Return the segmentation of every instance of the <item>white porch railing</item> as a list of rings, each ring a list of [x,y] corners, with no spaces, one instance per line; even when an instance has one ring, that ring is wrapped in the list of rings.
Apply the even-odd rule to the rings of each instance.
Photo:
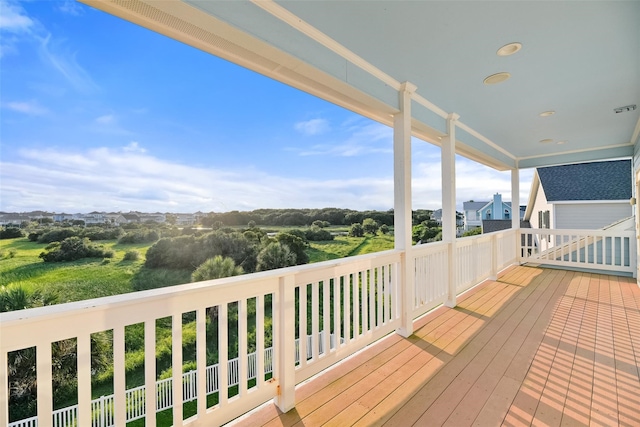
[[[528,262],[565,267],[625,272],[635,274],[636,268],[636,250],[635,231],[605,230],[565,230],[543,229],[522,229],[520,258],[521,262]]]
[[[402,315],[414,319],[445,301],[451,289],[459,293],[488,278],[496,277],[498,271],[515,262],[532,262],[629,271],[635,267],[635,244],[633,233],[616,233],[525,229],[517,231],[511,230],[459,239],[452,244],[442,243],[415,246],[407,252],[391,251],[254,274],[61,305],[0,314],[0,390],[8,390],[8,353],[36,346],[37,382],[37,408],[39,416],[11,423],[11,427],[51,427],[124,425],[127,421],[144,418],[146,425],[155,425],[156,411],[173,408],[173,426],[186,425],[197,419],[206,425],[222,424],[273,398],[285,410],[294,406],[294,386],[400,327]],[[195,312],[197,370],[182,374],[181,351],[172,352],[173,376],[157,382],[155,352],[155,320],[172,316],[172,348],[182,348],[182,313]],[[77,337],[78,357],[78,405],[53,411],[51,343]],[[90,333],[113,330],[114,394],[91,400]],[[125,390],[125,326],[139,323],[145,324],[145,382],[155,384],[155,393],[147,394],[145,386]],[[228,359],[230,303],[237,303],[237,355]],[[218,307],[217,343],[206,343],[207,307]],[[0,425],[8,425],[8,393],[0,393]],[[196,401],[197,414],[183,421],[182,403]],[[218,347],[218,365],[205,366],[206,351]],[[248,352],[248,329],[249,319],[256,329],[253,354]],[[218,392],[218,404],[208,409],[206,395]],[[237,386],[237,394],[230,399],[227,389]],[[413,283],[412,288],[403,292],[403,283]],[[257,308],[249,317],[247,308],[251,305]],[[272,336],[273,346],[268,346],[267,336]],[[403,274],[414,274],[410,281]],[[265,300],[272,304],[265,308]]]

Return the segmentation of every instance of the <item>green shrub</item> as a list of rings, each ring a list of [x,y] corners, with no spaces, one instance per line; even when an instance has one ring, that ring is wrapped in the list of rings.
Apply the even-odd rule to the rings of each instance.
[[[135,261],[139,259],[140,258],[140,254],[138,251],[134,250],[130,250],[126,252],[123,258],[123,260],[128,261]]]
[[[88,238],[82,238],[75,236],[64,239],[62,242],[53,242],[46,247],[46,251],[38,255],[46,262],[53,262],[72,261],[84,258],[112,258],[115,253],[111,250],[105,250],[102,246],[91,243]]]
[[[296,254],[292,252],[286,244],[274,242],[264,248],[258,255],[257,262],[258,260],[257,271],[263,271],[286,267],[296,265]]]
[[[362,224],[358,223],[355,223],[351,225],[348,236],[353,237],[363,237],[364,235],[364,230]]]
[[[257,245],[238,232],[228,233],[218,230],[199,237],[191,236],[180,236],[172,238],[162,238],[149,248],[146,255],[145,267],[152,268],[187,269],[192,271],[206,260],[219,255],[230,258],[246,272],[254,272],[256,267]]]
[[[194,282],[228,277],[240,275],[244,273],[242,267],[236,265],[233,259],[219,255],[215,257],[208,259],[195,270],[192,275],[192,279]]]
[[[128,232],[119,239],[118,243],[123,244],[148,243],[154,242],[158,241],[160,237],[157,231],[155,230],[142,229]]]
[[[334,240],[334,237],[329,231],[314,225],[308,229],[305,233],[306,239],[309,241],[329,241]]]
[[[24,236],[24,234],[21,229],[20,229],[16,227],[3,227],[0,231],[0,239],[8,239],[19,238]]]
[[[70,228],[62,228],[50,230],[44,233],[38,237],[38,243],[44,243],[61,242],[66,239],[72,237],[79,237],[82,231],[81,229],[69,227]]]
[[[303,239],[297,236],[293,233],[279,233],[274,237],[277,242],[287,246],[288,250],[289,250],[294,254],[295,258],[294,264],[289,265],[300,265],[308,263],[309,258],[307,252],[306,254],[306,249],[309,245],[305,238]],[[284,266],[283,264],[279,267],[274,268],[279,268]]]

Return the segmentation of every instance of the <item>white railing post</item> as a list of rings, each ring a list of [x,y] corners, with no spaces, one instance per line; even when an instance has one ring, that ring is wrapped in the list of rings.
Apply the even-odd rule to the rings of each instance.
[[[85,425],[89,426],[91,422],[91,349],[90,334],[86,335],[82,335],[77,338],[77,365],[78,387],[78,425]]]
[[[125,425],[127,413],[126,389],[125,344],[125,330],[124,326],[120,326],[113,329],[113,354],[114,374],[113,378],[114,386],[114,419],[115,425]]]
[[[274,329],[274,347],[276,354],[275,378],[278,382],[278,393],[275,400],[278,407],[282,412],[287,412],[295,407],[295,277],[291,274],[280,278],[279,289],[277,296],[277,303],[274,311],[278,314],[273,319],[277,321],[277,325]],[[301,336],[301,341],[306,338]],[[305,356],[301,354],[301,359]]]
[[[492,252],[491,257],[491,269],[489,275],[489,279],[494,281],[497,280],[498,266],[498,239],[495,233],[491,237],[491,248]]]
[[[144,341],[145,359],[144,363],[145,385],[145,426],[152,427],[156,427],[156,409],[157,405],[156,382],[156,322],[154,318],[148,319],[144,322]]]
[[[197,383],[197,413],[198,417],[202,417],[205,415],[207,407],[207,376],[206,353],[206,308],[199,308],[196,312],[196,353],[197,375],[196,379]]]
[[[39,427],[52,427],[53,400],[52,379],[52,356],[51,343],[45,340],[42,344],[37,345],[36,349],[37,377],[37,405],[38,423]]]
[[[172,390],[173,422],[174,427],[183,425],[183,400],[184,396],[183,392],[182,367],[183,362],[182,357],[182,313],[177,313],[172,316]]]

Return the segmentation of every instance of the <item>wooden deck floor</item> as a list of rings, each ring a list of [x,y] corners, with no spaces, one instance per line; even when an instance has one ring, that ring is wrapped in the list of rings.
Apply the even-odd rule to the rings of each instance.
[[[455,309],[440,308],[420,321],[413,335],[407,339],[392,335],[298,388],[296,409],[282,414],[271,404],[234,423],[238,425],[294,426],[366,426],[373,425],[396,426],[499,426],[546,425],[550,426],[613,425],[640,426],[640,291],[634,279],[594,274],[528,267],[513,267],[501,275],[497,281],[486,282],[463,297]]]

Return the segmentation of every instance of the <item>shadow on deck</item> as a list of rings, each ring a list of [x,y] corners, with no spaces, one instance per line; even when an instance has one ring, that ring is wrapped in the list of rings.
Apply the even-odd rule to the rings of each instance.
[[[629,278],[571,271],[520,266],[511,268],[501,274],[497,281],[488,281],[462,296],[456,309],[441,307],[416,322],[414,334],[406,339],[393,334],[301,385],[296,390],[296,408],[284,414],[270,403],[233,422],[237,426],[275,426],[364,425],[406,426],[410,425],[487,426],[517,426],[534,424],[555,425],[640,425],[640,411],[637,400],[640,395],[640,290],[633,279]]]

